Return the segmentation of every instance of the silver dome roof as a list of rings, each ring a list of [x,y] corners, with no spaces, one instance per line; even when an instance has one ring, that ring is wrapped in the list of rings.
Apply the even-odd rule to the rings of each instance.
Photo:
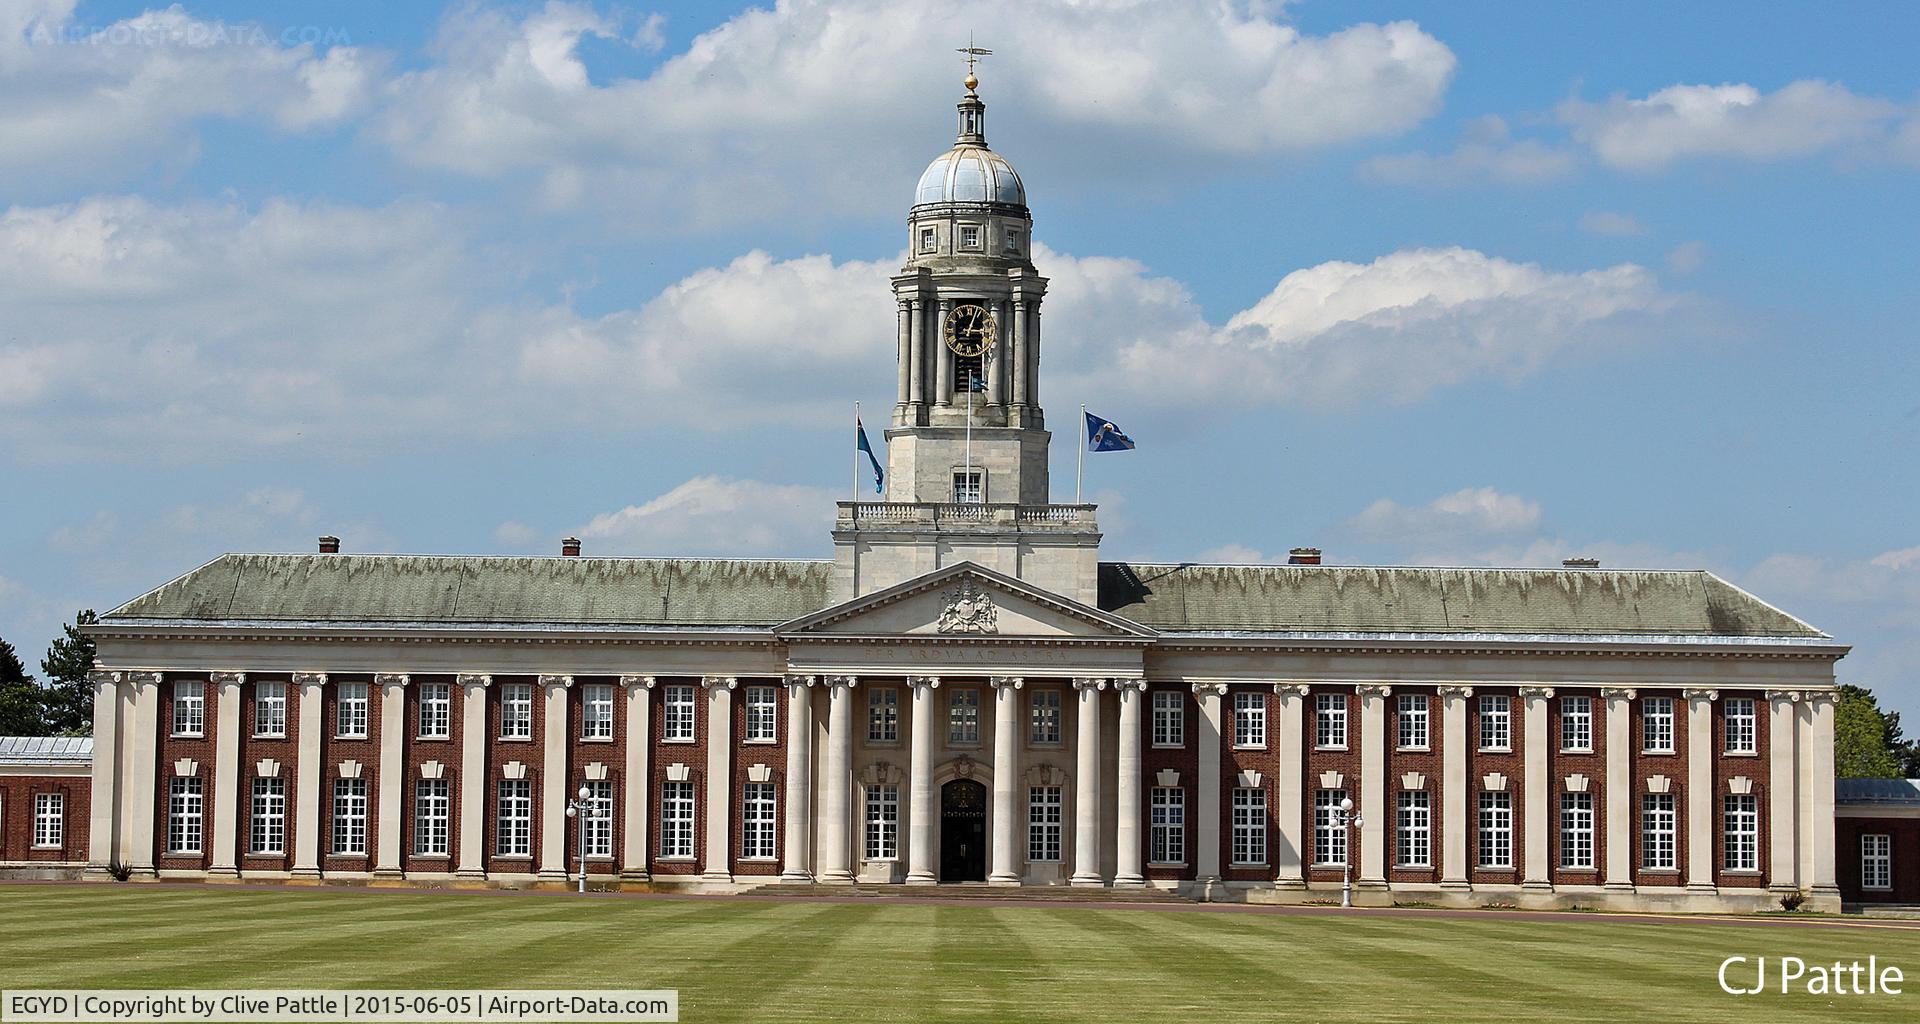
[[[950,202],[994,202],[1025,206],[1024,188],[1016,172],[1004,158],[981,145],[962,144],[934,159],[920,178],[915,195],[915,204]]]

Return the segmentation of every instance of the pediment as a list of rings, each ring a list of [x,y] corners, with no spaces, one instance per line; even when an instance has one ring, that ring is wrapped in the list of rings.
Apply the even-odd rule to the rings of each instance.
[[[918,636],[968,639],[1026,638],[1153,639],[1157,633],[1132,621],[1039,588],[971,562],[962,562],[788,622],[774,629],[777,636]]]

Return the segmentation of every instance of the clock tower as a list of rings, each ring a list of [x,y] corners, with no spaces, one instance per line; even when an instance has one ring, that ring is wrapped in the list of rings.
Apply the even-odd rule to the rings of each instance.
[[[1088,604],[1095,601],[1099,533],[1092,506],[1051,504],[1045,422],[1039,396],[1040,310],[1047,283],[1031,262],[1032,223],[1023,183],[1009,162],[986,144],[984,103],[970,65],[954,146],[931,162],[917,183],[908,217],[908,261],[891,281],[897,302],[897,396],[888,431],[886,500],[842,502],[835,530],[838,594],[842,599],[863,595],[959,561],[971,560]],[[969,58],[986,53],[969,46]]]

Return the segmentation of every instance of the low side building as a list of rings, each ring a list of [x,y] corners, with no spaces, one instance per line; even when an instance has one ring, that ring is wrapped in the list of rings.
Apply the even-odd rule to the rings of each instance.
[[[1844,902],[1863,906],[1893,904],[1920,905],[1920,779],[1842,779],[1837,781],[1835,830],[1839,883]]]
[[[35,878],[78,877],[88,862],[90,807],[93,740],[84,738],[0,737],[0,876]]]

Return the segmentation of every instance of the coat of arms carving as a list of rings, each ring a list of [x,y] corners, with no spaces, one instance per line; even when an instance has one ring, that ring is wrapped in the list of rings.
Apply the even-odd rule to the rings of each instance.
[[[939,633],[968,633],[997,634],[997,610],[989,593],[969,579],[943,594],[946,605],[939,617],[936,628]]]

